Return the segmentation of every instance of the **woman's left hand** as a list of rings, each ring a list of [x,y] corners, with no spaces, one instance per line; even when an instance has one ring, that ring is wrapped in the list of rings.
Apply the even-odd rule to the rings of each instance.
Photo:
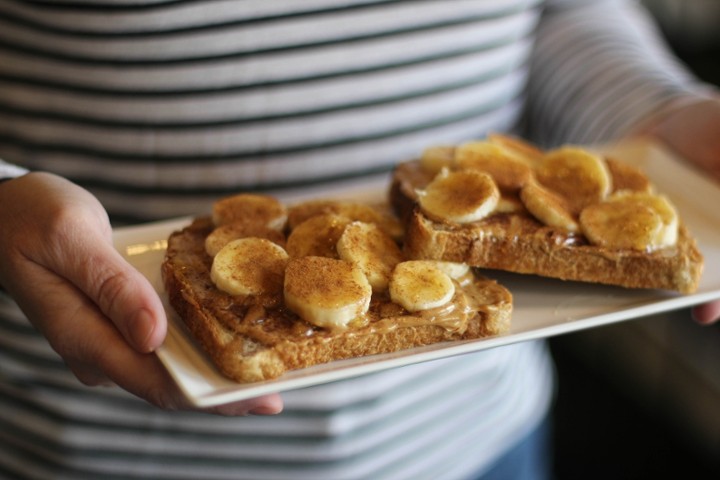
[[[672,109],[655,119],[652,123],[643,133],[648,134],[665,145],[674,152],[704,171],[718,181],[718,188],[720,188],[720,94],[713,97],[686,104]],[[694,307],[692,311],[693,318],[700,324],[708,325],[717,322],[720,318],[720,300]]]

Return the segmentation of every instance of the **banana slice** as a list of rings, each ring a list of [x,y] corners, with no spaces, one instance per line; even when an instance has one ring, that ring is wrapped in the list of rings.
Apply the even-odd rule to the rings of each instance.
[[[424,261],[405,261],[397,265],[390,280],[389,289],[391,300],[411,312],[415,312],[443,306],[453,298],[455,291],[455,286],[449,275],[432,262]]]
[[[605,161],[611,176],[613,189],[616,191],[629,190],[639,191],[651,193],[653,191],[653,187],[647,176],[640,170],[621,161],[606,157]]]
[[[212,217],[213,223],[217,226],[233,223],[241,223],[262,225],[279,231],[283,229],[287,220],[287,209],[281,202],[274,197],[254,194],[240,194],[218,200],[213,206]]]
[[[412,262],[425,263],[440,270],[451,278],[457,280],[465,276],[470,270],[470,268],[468,264],[460,262],[456,262],[435,260],[414,260]]]
[[[303,202],[289,208],[288,217],[288,227],[292,230],[305,221],[314,216],[326,214],[334,214],[346,217],[350,221],[359,221],[377,224],[394,239],[399,240],[403,237],[404,230],[402,224],[385,204],[373,205],[348,201],[326,200],[321,199]]]
[[[493,213],[518,213],[525,212],[526,209],[521,199],[518,194],[512,193],[501,193],[501,195],[497,205]]]
[[[210,275],[217,288],[232,295],[250,295],[275,294],[282,291],[284,271],[288,260],[288,255],[281,247],[267,239],[250,237],[232,241],[223,247],[213,259]]]
[[[587,207],[580,215],[580,221],[583,233],[593,244],[614,249],[633,249],[641,251],[650,250],[655,239],[659,235],[662,228],[662,222],[659,216],[650,207],[610,202],[604,202]]]
[[[419,204],[422,210],[429,216],[458,223],[469,223],[483,219],[495,210],[500,197],[500,193],[490,174],[474,170],[452,171],[444,169],[422,190],[417,191]]]
[[[501,190],[514,192],[518,190],[532,178],[532,168],[530,163],[524,158],[498,144],[482,141],[484,142],[469,142],[456,147],[454,167],[462,170],[469,169],[482,171],[491,175],[497,185]]]
[[[212,258],[229,242],[236,239],[252,237],[265,238],[275,243],[284,248],[285,244],[285,235],[281,232],[263,225],[248,223],[232,223],[218,226],[205,238],[205,250]]]
[[[347,261],[322,257],[310,256],[290,260],[285,271],[284,294],[286,305],[303,319],[315,325],[334,330],[341,330],[347,328],[349,322],[364,314],[368,311],[372,293],[372,289],[365,276],[359,267]]]
[[[422,170],[433,175],[437,174],[444,168],[450,168],[454,160],[455,151],[455,147],[453,146],[438,145],[429,147],[424,150],[420,158],[420,165]]]
[[[628,248],[643,251],[650,251],[674,245],[677,241],[679,224],[677,211],[666,197],[643,192],[624,191],[613,194],[604,202],[587,207],[580,215],[580,225],[585,236],[594,244],[617,249]]]
[[[338,258],[338,254],[336,248],[337,243],[346,227],[352,221],[344,216],[333,214],[321,214],[309,218],[305,221],[299,224],[288,236],[286,244],[286,249],[290,256],[294,258],[308,256],[318,256],[334,258]]]
[[[487,136],[489,142],[503,147],[526,159],[531,164],[540,161],[544,153],[542,150],[531,144],[519,138],[498,133],[492,133]]]
[[[543,185],[563,197],[567,202],[571,214],[577,215],[587,206],[604,200],[612,189],[611,178],[607,166],[602,158],[584,149],[568,146],[551,151],[545,155],[536,170],[536,177]]]
[[[637,201],[643,202],[649,204],[660,216],[663,223],[663,227],[656,240],[656,244],[658,248],[668,247],[677,244],[679,233],[679,214],[674,206],[667,197],[662,195],[652,194],[645,192],[617,192],[617,196],[621,197],[626,195]]]
[[[570,212],[567,203],[564,199],[536,182],[530,182],[520,191],[520,197],[527,210],[537,219],[546,226],[563,228],[571,232],[578,232],[579,226]]]
[[[374,292],[383,292],[387,290],[391,274],[396,265],[404,259],[398,244],[375,224],[356,221],[349,224],[345,229],[336,246],[340,259],[346,260],[359,266],[367,278]]]

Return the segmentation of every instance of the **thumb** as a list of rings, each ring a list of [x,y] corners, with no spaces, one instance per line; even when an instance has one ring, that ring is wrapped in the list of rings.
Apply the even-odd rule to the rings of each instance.
[[[108,239],[97,239],[90,243],[86,237],[80,241],[87,243],[78,250],[86,253],[85,262],[73,262],[68,273],[69,280],[77,286],[113,323],[129,344],[140,353],[148,353],[160,346],[166,335],[167,323],[163,305],[151,283],[138,271],[128,263],[112,245]]]
[[[167,323],[163,306],[154,289],[147,279],[124,260],[115,250],[111,248],[112,252],[108,252],[107,263],[105,267],[90,272],[90,289],[85,293],[95,299],[100,309],[115,325],[129,344],[139,352],[146,353],[153,351],[162,344],[166,334]]]

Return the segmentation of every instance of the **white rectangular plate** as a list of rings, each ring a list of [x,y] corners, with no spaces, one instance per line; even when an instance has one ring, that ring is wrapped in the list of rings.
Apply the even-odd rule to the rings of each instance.
[[[646,143],[632,143],[608,149],[615,157],[637,165],[647,172],[660,191],[669,196],[678,208],[681,216],[697,239],[705,258],[705,270],[698,292],[687,296],[656,290],[631,290],[607,286],[569,282],[498,272],[487,273],[510,289],[514,297],[514,308],[511,331],[504,335],[486,339],[445,343],[387,354],[335,362],[289,373],[276,380],[251,384],[239,384],[225,378],[216,370],[190,337],[174,311],[169,306],[161,283],[160,268],[169,234],[190,222],[186,218],[134,227],[116,229],[114,236],[116,247],[133,265],[149,279],[165,302],[169,325],[166,341],[158,351],[159,357],[188,398],[200,408],[253,397],[263,394],[319,384],[410,364],[477,351],[517,342],[543,338],[681,308],[720,298],[720,208],[720,188],[657,146]],[[385,193],[387,177],[382,177],[371,185],[341,185],[330,191],[314,192],[313,197],[379,197]],[[297,196],[284,198],[287,202],[302,199]]]

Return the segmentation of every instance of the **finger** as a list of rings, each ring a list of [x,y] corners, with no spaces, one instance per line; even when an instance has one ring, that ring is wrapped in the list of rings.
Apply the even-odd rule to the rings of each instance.
[[[106,373],[108,378],[124,389],[146,400],[157,407],[167,410],[200,410],[182,392],[155,354],[143,354],[127,348],[103,348],[92,361],[97,363]],[[210,408],[203,410],[208,413],[225,416],[270,415],[281,412],[283,407],[282,399],[277,393]],[[115,341],[122,341],[119,337]]]
[[[197,409],[181,391],[156,355],[138,352],[127,346],[124,339],[112,325],[104,319],[99,311],[86,304],[76,315],[72,324],[64,329],[65,337],[73,340],[73,344],[82,348],[72,350],[72,356],[75,360],[68,363],[80,380],[89,385],[105,385],[113,383],[158,407],[168,410],[192,410]],[[209,413],[231,416],[254,414],[259,415],[268,415],[278,413],[283,409],[283,401],[277,393],[208,409]]]
[[[82,383],[93,386],[114,384],[158,407],[169,410],[199,410],[184,395],[155,354],[139,352],[129,346],[124,337],[114,325],[87,296],[77,288],[40,266],[33,265],[28,268],[31,272],[31,276],[44,285],[43,296],[33,295],[33,291],[18,289],[15,297],[25,312]],[[208,409],[209,413],[232,416],[254,414],[260,415],[279,413],[283,406],[279,395],[274,394]]]
[[[83,292],[51,272],[37,265],[30,265],[31,276],[44,286],[43,296],[34,295],[32,290],[18,289],[15,296],[18,303],[31,321],[44,335],[52,347],[63,359],[80,381],[88,385],[106,384],[108,380],[156,405],[171,408],[184,408],[183,398],[154,355],[141,353],[131,348],[115,326]]]
[[[67,366],[80,382],[87,386],[111,386],[115,385],[102,371],[92,366],[72,360],[65,361]]]
[[[704,304],[694,307],[691,312],[692,316],[697,323],[704,325],[709,325],[716,322],[720,319],[720,301],[713,302]]]
[[[155,350],[165,338],[167,325],[163,306],[153,287],[147,279],[129,264],[125,260],[108,241],[100,238],[91,239],[86,237],[80,240],[79,251],[85,252],[85,261],[58,266],[58,270],[63,269],[62,273],[97,305],[100,310],[116,326],[128,343],[138,351],[147,353]]]
[[[219,415],[230,416],[261,415],[272,415],[279,414],[283,409],[283,400],[279,394],[269,394],[260,397],[222,405],[206,409],[206,412]]]

